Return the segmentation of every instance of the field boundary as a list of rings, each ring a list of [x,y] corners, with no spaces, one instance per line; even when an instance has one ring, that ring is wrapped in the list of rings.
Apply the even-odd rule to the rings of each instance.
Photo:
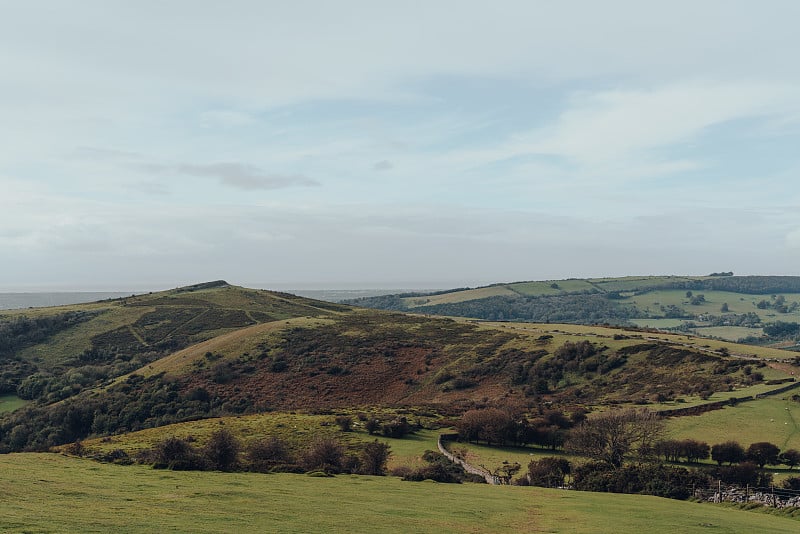
[[[458,437],[458,434],[440,434],[437,442],[437,446],[440,452],[446,456],[450,461],[462,467],[466,472],[480,476],[484,478],[488,484],[495,485],[499,485],[500,483],[499,477],[490,473],[485,469],[473,466],[464,460],[457,457],[447,450],[443,442],[456,441]]]
[[[670,417],[676,416],[697,415],[729,406],[734,406],[740,403],[752,401],[779,394],[800,387],[800,382],[793,382],[789,384],[776,389],[753,395],[742,397],[732,397],[726,400],[718,401],[687,407],[658,410],[656,413],[663,416]]]

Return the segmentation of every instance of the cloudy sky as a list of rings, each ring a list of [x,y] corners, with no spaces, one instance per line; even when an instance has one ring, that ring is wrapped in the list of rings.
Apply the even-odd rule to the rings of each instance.
[[[213,279],[264,287],[449,287],[515,280],[637,274],[703,274],[722,270],[745,274],[800,274],[800,42],[798,1],[436,1],[75,1],[0,1],[0,289],[158,289]]]

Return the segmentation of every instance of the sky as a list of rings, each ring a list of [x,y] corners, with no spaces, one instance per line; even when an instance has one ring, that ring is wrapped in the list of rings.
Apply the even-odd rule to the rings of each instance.
[[[447,288],[521,280],[656,274],[800,274],[800,71],[800,2],[790,1],[425,1],[89,1],[0,1],[0,289],[153,290],[218,279],[255,288]]]

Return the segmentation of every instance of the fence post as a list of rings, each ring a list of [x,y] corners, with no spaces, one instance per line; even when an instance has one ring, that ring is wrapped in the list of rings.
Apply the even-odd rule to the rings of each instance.
[[[721,486],[721,479],[719,479],[718,482],[718,501],[716,502],[723,502]]]
[[[746,494],[745,503],[749,503],[749,484],[747,484],[746,487]]]
[[[771,487],[772,501],[773,507],[777,507],[777,504],[774,489],[774,484],[772,484]]]

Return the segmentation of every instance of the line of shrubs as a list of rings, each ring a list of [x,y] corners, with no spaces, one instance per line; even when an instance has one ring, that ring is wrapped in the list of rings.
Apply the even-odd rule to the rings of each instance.
[[[121,464],[150,464],[154,469],[217,471],[244,471],[266,473],[305,473],[315,476],[329,476],[346,473],[382,476],[387,474],[387,463],[391,450],[389,445],[376,439],[360,446],[354,451],[347,448],[336,438],[319,438],[309,443],[307,447],[298,453],[293,453],[285,441],[274,436],[252,441],[244,445],[227,429],[220,429],[212,433],[207,443],[201,447],[196,446],[193,438],[168,437],[154,447],[140,452],[134,457],[120,449],[93,456],[94,459]],[[461,466],[452,463],[440,452],[427,450],[422,457],[426,465],[416,468],[400,466],[388,473],[408,481],[431,480],[444,483],[478,482],[486,483],[482,477],[466,473]],[[78,456],[85,456],[86,448],[78,441],[66,447],[64,452]]]
[[[122,464],[140,463],[152,465],[156,469],[189,470],[244,471],[267,473],[275,472],[314,473],[328,475],[340,473],[353,473],[373,475],[386,475],[386,462],[390,454],[390,445],[376,440],[364,444],[355,451],[350,451],[335,438],[319,438],[313,441],[302,451],[294,453],[283,439],[274,436],[252,441],[244,445],[228,430],[223,428],[213,432],[206,444],[201,447],[196,446],[194,438],[179,438],[174,436],[164,439],[152,448],[141,451],[133,457],[119,448],[108,453],[91,456],[95,459]],[[65,453],[80,456],[86,455],[86,448],[78,441],[66,447]]]
[[[758,466],[751,462],[744,462],[738,465],[720,466],[704,469],[692,469],[655,463],[642,463],[626,465],[616,469],[606,463],[594,462],[573,466],[566,458],[546,457],[530,462],[526,473],[513,482],[517,485],[557,488],[567,486],[567,477],[571,476],[569,487],[574,490],[619,493],[645,494],[684,500],[692,497],[694,489],[711,487],[719,481],[725,484],[756,487],[770,487],[773,483],[772,474],[759,470]],[[783,489],[800,490],[800,476],[785,478],[782,484]]]
[[[690,463],[695,463],[710,458],[720,466],[724,463],[731,465],[746,462],[750,462],[762,468],[766,465],[787,465],[790,469],[800,463],[800,451],[793,449],[788,449],[782,452],[778,446],[768,442],[757,442],[752,444],[746,449],[736,441],[728,441],[711,446],[707,443],[691,439],[683,440],[663,440],[654,444],[653,449],[654,454],[663,458],[667,461],[677,462],[683,459]]]

